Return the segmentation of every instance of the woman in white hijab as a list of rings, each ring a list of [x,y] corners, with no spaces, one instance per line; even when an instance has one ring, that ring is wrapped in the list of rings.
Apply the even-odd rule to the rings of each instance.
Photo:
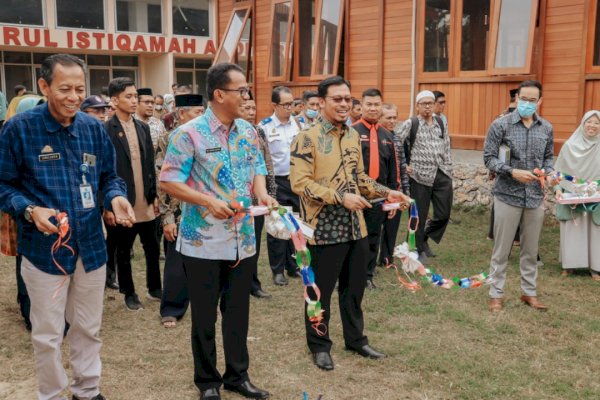
[[[174,111],[174,97],[172,94],[168,93],[163,96],[164,100],[163,106],[169,113]]]
[[[560,256],[563,268],[562,275],[567,276],[577,269],[590,269],[592,277],[595,281],[600,281],[600,221],[600,203],[589,203],[575,207],[557,204],[557,217],[560,221]],[[560,152],[554,167],[556,171],[589,181],[595,181],[600,179],[600,111],[592,110],[585,114],[578,128],[564,144]],[[557,186],[555,193],[557,198],[560,198],[565,190],[562,186]]]

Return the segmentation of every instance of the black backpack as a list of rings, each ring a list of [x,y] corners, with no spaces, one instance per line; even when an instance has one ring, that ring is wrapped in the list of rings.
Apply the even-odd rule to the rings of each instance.
[[[404,150],[407,164],[410,164],[410,161],[412,149],[416,140],[416,137],[419,126],[419,122],[417,117],[411,117],[411,128],[409,138],[409,140],[404,142]],[[438,116],[434,115],[433,117],[438,123],[441,129],[441,134],[440,138],[444,138],[445,130],[444,124],[442,118]]]

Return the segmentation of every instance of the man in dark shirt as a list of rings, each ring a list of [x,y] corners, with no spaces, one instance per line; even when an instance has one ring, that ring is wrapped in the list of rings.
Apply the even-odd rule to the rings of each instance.
[[[362,118],[355,123],[352,127],[359,133],[362,151],[365,172],[378,183],[393,190],[398,190],[400,185],[398,167],[392,134],[378,123],[382,113],[382,93],[377,89],[366,89],[362,95]],[[393,218],[397,211],[386,212],[382,210],[383,201],[364,210],[364,215],[367,227],[368,234],[369,252],[367,262],[366,288],[375,289],[376,287],[373,281],[382,228],[387,217]]]
[[[65,54],[57,54],[44,59],[38,84],[48,103],[15,116],[8,121],[0,136],[0,208],[18,219],[18,252],[23,255],[22,272],[31,300],[32,337],[38,380],[38,398],[53,399],[69,388],[69,381],[61,361],[61,348],[66,320],[71,325],[67,335],[71,350],[70,360],[73,377],[70,387],[74,399],[103,400],[99,388],[101,365],[99,353],[102,344],[99,336],[102,314],[106,256],[98,198],[99,190],[104,193],[104,207],[113,211],[117,223],[130,227],[135,220],[133,210],[126,198],[125,184],[115,173],[115,151],[100,122],[78,110],[85,96],[85,64],[78,58]],[[54,247],[66,226],[71,230],[64,238],[66,246]],[[57,226],[58,212],[65,212],[68,218],[67,225]]]

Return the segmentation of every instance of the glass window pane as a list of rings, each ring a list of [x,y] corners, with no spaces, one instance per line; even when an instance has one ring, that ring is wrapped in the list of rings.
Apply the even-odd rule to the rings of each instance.
[[[43,16],[43,12],[44,8],[41,0],[2,0],[2,12],[0,12],[0,23],[3,23],[19,25],[44,25]]]
[[[209,36],[210,32],[209,27],[209,12],[210,0],[173,0],[173,8],[172,12],[173,16],[173,34],[178,35],[201,36]]]
[[[595,27],[594,45],[594,49],[593,64],[594,66],[600,65],[600,0],[597,0],[597,7]]]
[[[154,33],[162,33],[161,6],[161,0],[117,0],[116,7],[117,31],[131,32]]]
[[[461,47],[461,70],[466,71],[486,70],[486,62],[489,26],[490,4],[490,0],[463,0],[462,32]]]
[[[106,66],[110,66],[110,56],[106,55],[93,55],[89,54],[91,55],[87,55],[87,61],[88,65]]]
[[[317,66],[316,71],[316,75],[330,75],[337,71],[337,66],[334,65],[337,46],[337,35],[340,28],[340,5],[342,0],[330,0],[322,2],[322,7],[320,19],[320,30],[317,38],[318,42],[318,53],[316,57]]]
[[[5,65],[4,67],[6,84],[7,93],[5,93],[8,101],[15,97],[14,88],[17,85],[24,85],[29,92],[33,90],[32,74],[32,70],[31,66],[18,65]]]
[[[424,72],[433,72],[448,71],[449,38],[450,30],[450,0],[426,0],[424,32]]]
[[[193,86],[193,77],[194,73],[190,71],[176,71],[176,82],[180,85],[188,85],[194,89]]]
[[[137,87],[136,71],[134,70],[117,69],[113,69],[113,79],[119,77],[126,77],[132,79],[133,81],[136,85]],[[104,84],[106,85],[109,83],[107,82]]]
[[[250,41],[251,29],[251,17],[249,16],[244,27],[237,49],[237,64],[245,71],[247,71],[249,59],[248,57],[248,53],[250,50],[251,45]]]
[[[196,89],[195,93],[201,94],[203,97],[203,101],[206,105],[207,100],[206,83],[207,74],[207,70],[198,70],[195,72],[196,76]]]
[[[515,68],[524,67],[526,63],[529,39],[529,30],[531,22],[532,0],[503,0],[501,4],[496,52],[495,65],[496,68]]]
[[[103,87],[107,87],[110,80],[109,73],[109,69],[93,69],[93,68],[89,70],[89,80],[90,84],[89,91],[89,95],[100,95]]]
[[[4,54],[4,63],[32,64],[31,63],[32,58],[31,53],[27,52],[11,52],[5,51]]]
[[[33,64],[40,64],[48,57],[52,55],[51,53],[33,53]]]
[[[289,18],[291,11],[291,1],[287,1],[283,3],[278,3],[274,5],[274,11],[272,25],[272,34],[270,64],[269,76],[277,77],[284,75],[286,63],[288,62],[289,58],[285,51],[287,44],[288,31],[290,27]]]
[[[223,44],[221,50],[215,63],[228,62],[233,59],[233,56],[237,46],[237,40],[241,32],[244,27],[242,25],[247,12],[246,8],[241,10],[237,10],[233,15],[229,29],[226,33],[226,35],[223,40]]]
[[[113,56],[112,59],[112,65],[115,66],[138,66],[138,58],[135,56]]]
[[[60,27],[66,27],[86,29],[93,29],[104,30],[104,0],[86,0],[83,2],[80,0],[56,0],[57,25]]]
[[[193,68],[194,66],[194,60],[190,58],[175,58],[175,68]]]
[[[313,40],[315,28],[315,0],[304,1],[298,2],[298,29],[299,41],[298,46],[299,58],[298,63],[299,67],[298,76],[310,76],[312,62],[314,41]]]

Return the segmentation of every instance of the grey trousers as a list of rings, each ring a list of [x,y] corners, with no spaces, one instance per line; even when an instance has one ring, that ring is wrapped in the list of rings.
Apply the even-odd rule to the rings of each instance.
[[[494,233],[494,246],[490,266],[490,277],[491,283],[489,293],[490,298],[502,298],[504,294],[504,287],[506,280],[506,272],[509,256],[517,229],[521,226],[520,237],[520,260],[521,286],[523,294],[529,296],[536,296],[537,260],[539,240],[544,218],[544,210],[543,203],[537,208],[531,209],[511,206],[495,198],[494,203],[495,212]]]

